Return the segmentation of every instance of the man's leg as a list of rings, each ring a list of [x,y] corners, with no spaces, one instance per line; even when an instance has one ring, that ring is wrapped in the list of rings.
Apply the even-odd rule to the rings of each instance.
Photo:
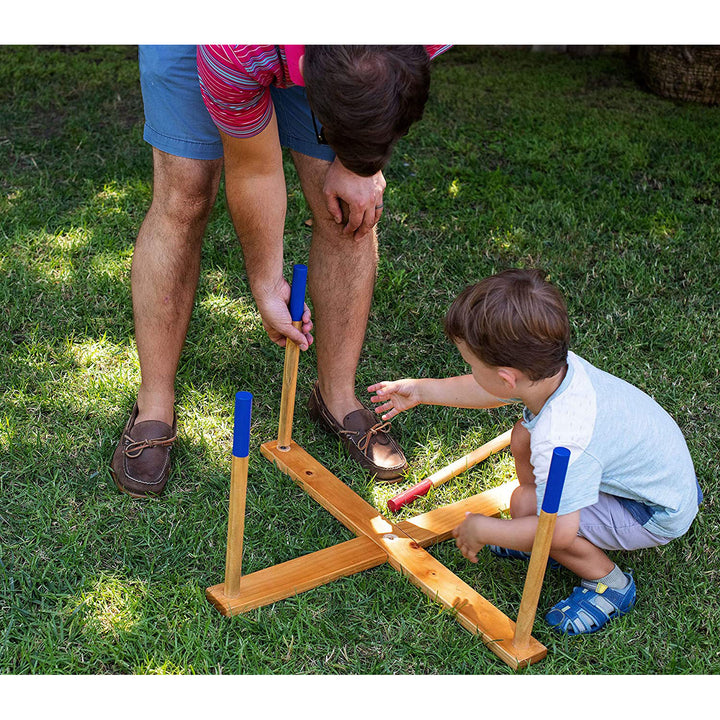
[[[312,416],[341,438],[350,453],[363,467],[383,480],[397,480],[408,464],[396,441],[388,434],[389,423],[379,423],[374,411],[363,407],[355,395],[355,378],[366,330],[378,262],[376,233],[374,229],[365,236],[357,239],[345,237],[327,209],[323,188],[328,169],[335,156],[331,148],[319,140],[304,90],[299,87],[281,89],[271,88],[281,144],[291,150],[304,194],[313,214],[313,232],[308,271],[309,291],[314,311],[313,317],[318,367],[318,384],[313,390],[308,407]]]
[[[131,279],[136,338],[142,378],[138,396],[138,421],[159,420],[169,425],[173,423],[174,389],[175,377],[191,314],[198,280],[202,242],[209,216],[215,201],[222,167],[222,160],[197,160],[182,158],[154,149],[154,186],[152,203],[139,232],[133,258]]]
[[[312,239],[309,258],[308,285],[314,311],[313,317],[320,391],[327,407],[335,418],[341,420],[349,413],[362,407],[355,395],[355,377],[364,339],[378,264],[377,237],[374,230],[362,238],[355,240],[342,235],[342,226],[335,223],[326,206],[322,191],[323,183],[329,162],[292,152],[305,196],[313,214]]]
[[[385,481],[399,478],[406,465],[405,457],[394,439],[387,434],[389,424],[378,423],[376,416],[362,405],[355,395],[356,372],[364,340],[378,265],[378,244],[375,229],[360,238],[352,239],[342,234],[342,226],[336,223],[328,211],[322,189],[329,162],[293,151],[293,157],[305,196],[313,215],[312,238],[308,268],[308,284],[314,312],[313,318],[317,359],[319,397],[314,390],[315,406],[323,406],[320,415],[327,419],[327,411],[332,417],[328,425],[341,426],[352,434],[341,436],[349,440],[348,449],[361,465]]]
[[[141,373],[141,383],[137,402],[112,458],[111,470],[118,488],[136,498],[162,492],[168,479],[171,448],[176,436],[174,405],[174,381],[191,314],[199,273],[202,239],[217,192],[223,160],[193,160],[174,156],[154,148],[154,178],[153,201],[140,229],[133,258],[131,280],[136,337]]]
[[[145,115],[144,138],[153,148],[154,183],[152,204],[139,231],[133,258],[131,279],[136,336],[141,372],[138,400],[126,425],[112,459],[111,470],[116,483],[121,490],[137,497],[161,493],[168,478],[171,448],[176,436],[176,425],[174,413],[174,380],[191,313],[198,279],[202,238],[217,192],[222,165],[222,144],[218,133],[203,103],[198,82],[194,45],[140,45],[138,53],[140,77]]]

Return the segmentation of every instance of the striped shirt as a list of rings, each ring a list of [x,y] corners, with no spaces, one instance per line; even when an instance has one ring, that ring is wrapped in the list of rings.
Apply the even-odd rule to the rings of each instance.
[[[303,46],[268,45],[199,45],[197,51],[198,76],[203,99],[214,122],[221,131],[233,137],[244,138],[252,137],[265,130],[272,116],[273,108],[269,89],[271,85],[282,88],[303,84],[298,65]],[[449,49],[451,45],[425,45],[428,55],[432,59]]]

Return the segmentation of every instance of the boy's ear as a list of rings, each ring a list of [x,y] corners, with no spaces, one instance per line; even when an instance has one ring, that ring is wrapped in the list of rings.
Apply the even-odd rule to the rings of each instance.
[[[298,68],[301,76],[304,78],[304,54],[303,54],[299,57],[298,62]]]
[[[506,367],[500,367],[497,371],[499,376],[511,389],[515,389],[517,385],[518,379],[516,371],[512,368]]]

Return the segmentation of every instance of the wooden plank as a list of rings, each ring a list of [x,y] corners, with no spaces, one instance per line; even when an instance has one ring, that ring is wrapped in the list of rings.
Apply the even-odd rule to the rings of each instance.
[[[338,579],[383,564],[387,559],[387,553],[370,539],[362,536],[244,576],[240,579],[240,591],[236,597],[227,597],[224,593],[225,587],[224,583],[207,588],[206,597],[223,615],[231,616],[273,603]]]
[[[497,516],[509,508],[510,496],[519,483],[515,480],[485,491],[463,500],[434,509],[428,512],[398,523],[398,527],[417,542],[424,547],[450,538],[453,529],[463,521],[466,512],[482,514],[488,516]]]
[[[277,465],[282,472],[288,475],[322,506],[349,529],[359,535],[373,536],[393,532],[393,525],[380,515],[377,510],[358,495],[350,488],[293,441],[290,442],[290,449],[286,451],[280,450],[276,441],[261,444],[261,453]]]
[[[469,631],[479,635],[488,647],[512,667],[516,668],[541,660],[547,649],[532,637],[521,653],[512,643],[516,624],[435,559],[397,525],[382,517],[373,506],[366,502],[295,443],[291,442],[290,451],[278,450],[276,441],[261,445],[263,454],[277,464],[279,468],[302,486],[316,501],[357,534],[366,536],[386,551],[390,564],[407,577],[430,597],[456,612],[459,622]],[[460,522],[469,504],[464,503],[443,514],[434,515],[422,521],[431,528],[428,532],[435,533],[440,527],[445,534]],[[428,528],[416,524],[418,530],[424,529],[427,537]]]
[[[508,509],[510,496],[518,484],[516,480],[488,490],[471,497],[401,522],[396,525],[379,514],[376,508],[366,502],[297,444],[291,440],[289,451],[279,451],[277,442],[269,442],[262,445],[261,450],[264,456],[276,464],[281,471],[288,475],[329,512],[347,527],[357,534],[381,534],[392,532],[394,527],[398,527],[423,546],[449,539],[452,531],[464,518],[465,512],[470,512],[493,516]]]
[[[224,582],[206,589],[207,599],[223,614],[229,616],[245,612],[273,603],[327,583],[379,565],[387,560],[387,554],[370,538],[362,535],[349,541],[243,576],[238,597],[226,597]],[[457,518],[464,516],[464,507],[473,512],[496,513],[503,509],[505,496],[509,496],[509,491],[502,493],[500,487],[481,493],[486,499],[471,498],[400,523],[399,527],[421,545],[426,546],[445,538],[457,523]]]
[[[385,536],[381,539],[388,552],[388,562],[430,597],[455,612],[460,624],[474,634],[478,635],[489,649],[514,669],[537,662],[546,656],[548,649],[531,636],[524,648],[518,648],[514,645],[515,623],[410,538]]]

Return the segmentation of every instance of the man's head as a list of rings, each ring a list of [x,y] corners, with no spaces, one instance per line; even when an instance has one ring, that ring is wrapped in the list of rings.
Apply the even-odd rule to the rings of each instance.
[[[310,105],[322,126],[327,141],[345,167],[358,175],[371,176],[383,169],[389,160],[394,145],[422,115],[428,96],[430,80],[430,60],[423,45],[379,46],[308,45],[305,49],[302,71]]]
[[[487,366],[520,369],[532,382],[554,376],[565,366],[570,336],[569,322],[565,303],[559,291],[545,280],[541,272],[537,270],[512,269],[499,273],[465,289],[452,304],[445,318],[445,333],[454,343],[463,342],[470,351]]]

